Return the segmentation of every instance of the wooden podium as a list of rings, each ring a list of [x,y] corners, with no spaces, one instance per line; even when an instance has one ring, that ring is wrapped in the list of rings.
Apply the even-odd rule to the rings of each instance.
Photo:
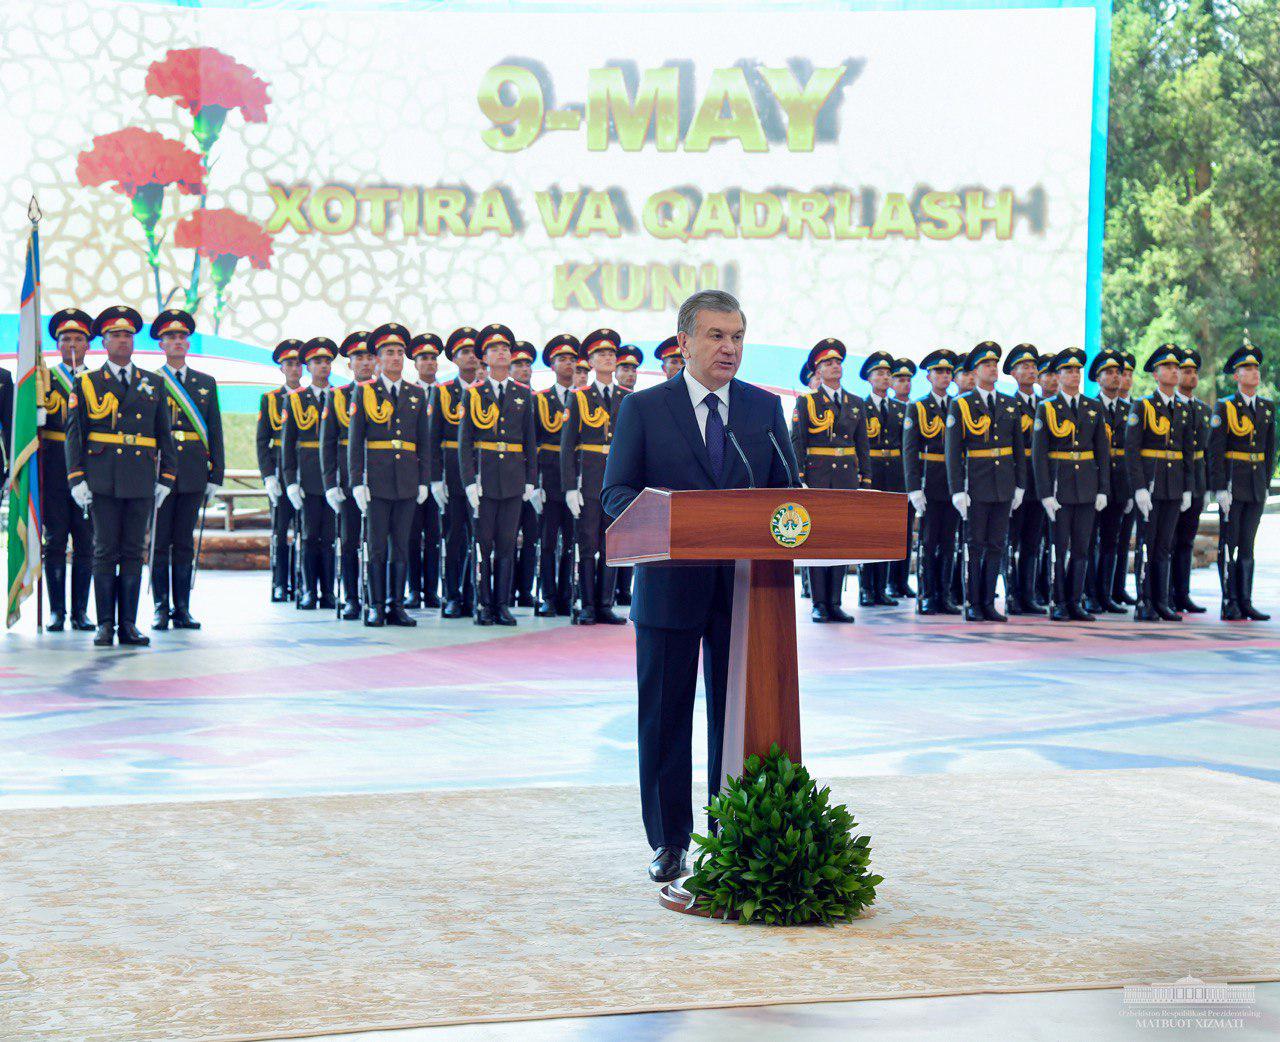
[[[658,562],[674,564],[735,564],[735,582],[722,760],[725,777],[740,775],[745,756],[767,753],[774,741],[797,763],[801,756],[798,686],[794,564],[833,565],[902,559],[907,553],[907,495],[897,493],[797,488],[672,491],[646,488],[606,531],[606,560],[610,566],[641,565]]]

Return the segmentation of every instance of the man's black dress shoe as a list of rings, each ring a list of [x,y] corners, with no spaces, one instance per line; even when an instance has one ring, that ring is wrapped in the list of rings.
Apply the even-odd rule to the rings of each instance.
[[[663,883],[675,880],[685,872],[686,866],[685,850],[675,847],[665,846],[657,849],[648,870],[649,876],[653,881]]]

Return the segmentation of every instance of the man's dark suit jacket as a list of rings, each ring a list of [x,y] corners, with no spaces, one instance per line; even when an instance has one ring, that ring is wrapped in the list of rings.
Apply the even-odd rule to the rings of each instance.
[[[751,487],[751,475],[731,443],[726,443],[723,471],[717,481],[693,408],[683,372],[661,384],[627,395],[621,405],[605,472],[602,502],[606,514],[616,519],[645,487],[679,490],[706,490]],[[731,611],[732,566],[687,567],[656,565],[637,566],[630,617],[638,625],[675,629],[703,628],[711,609]],[[730,386],[727,424],[751,467],[755,486],[783,488],[793,485],[796,465],[779,396],[734,378]],[[786,460],[785,466],[769,439],[770,430]]]

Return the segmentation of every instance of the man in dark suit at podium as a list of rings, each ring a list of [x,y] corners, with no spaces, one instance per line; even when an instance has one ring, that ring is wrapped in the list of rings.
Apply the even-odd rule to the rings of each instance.
[[[745,319],[737,300],[727,292],[708,290],[693,294],[679,309],[678,342],[686,364],[683,373],[653,387],[626,396],[621,405],[604,475],[602,505],[609,518],[617,518],[645,487],[679,490],[793,486],[796,466],[779,397],[734,378],[742,360]],[[692,827],[691,754],[694,697],[700,648],[707,702],[709,789],[713,796],[719,790],[734,578],[733,565],[679,566],[637,565],[630,617],[636,629],[639,706],[639,765],[643,819],[654,857],[648,872],[653,880],[665,883],[683,874]]]

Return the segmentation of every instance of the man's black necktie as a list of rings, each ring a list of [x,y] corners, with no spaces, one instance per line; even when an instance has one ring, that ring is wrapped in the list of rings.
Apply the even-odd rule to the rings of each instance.
[[[723,421],[718,411],[719,399],[714,393],[709,393],[704,399],[708,412],[705,431],[706,446],[711,463],[713,476],[718,480],[722,472],[725,454],[726,433]]]
[[[602,393],[604,407],[607,411],[610,407],[610,391],[608,387],[604,387]]]
[[[501,409],[504,398],[504,383],[497,383],[496,400],[499,409]]]
[[[394,406],[398,401],[398,384],[393,383],[390,388],[389,395]]]

